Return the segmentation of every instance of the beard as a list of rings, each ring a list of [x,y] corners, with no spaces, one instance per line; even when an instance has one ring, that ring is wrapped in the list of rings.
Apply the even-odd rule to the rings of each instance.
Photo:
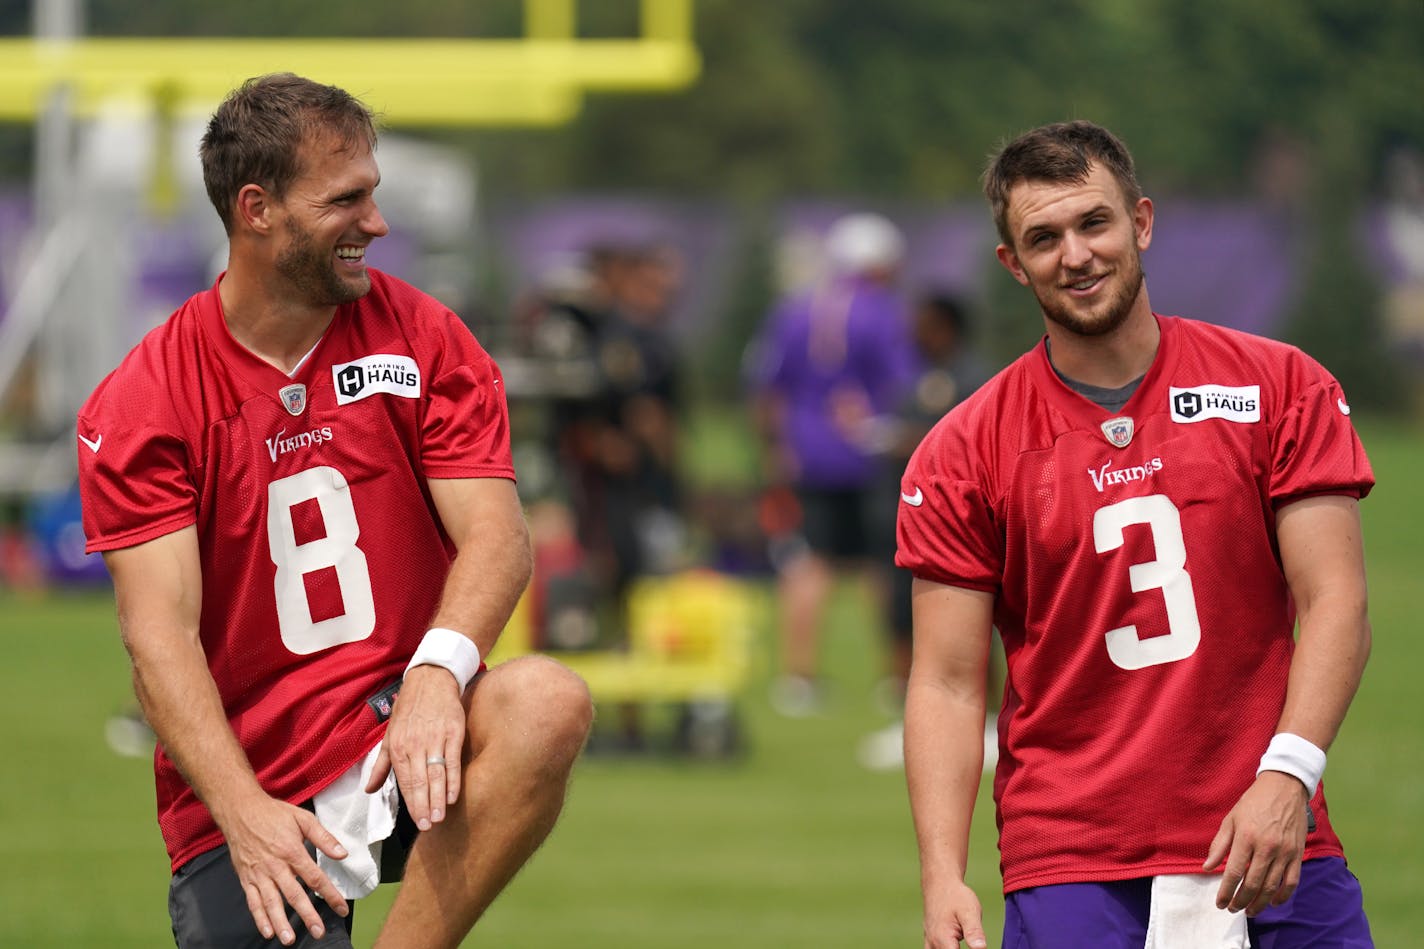
[[[1116,330],[1125,323],[1144,282],[1140,253],[1134,252],[1118,289],[1095,309],[1086,313],[1072,309],[1056,297],[1050,297],[1035,287],[1034,292],[1046,317],[1063,328],[1079,336],[1089,337],[1106,335]]]
[[[359,299],[370,290],[370,276],[365,271],[355,278],[344,278],[336,272],[332,251],[319,247],[311,234],[289,219],[287,223],[289,241],[276,258],[276,270],[313,305],[336,306]]]

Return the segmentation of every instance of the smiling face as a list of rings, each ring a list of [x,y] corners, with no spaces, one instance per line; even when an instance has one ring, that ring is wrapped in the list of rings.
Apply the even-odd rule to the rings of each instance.
[[[365,264],[365,252],[371,241],[390,230],[375,203],[374,191],[381,177],[373,153],[364,142],[348,146],[332,135],[318,133],[305,140],[300,153],[300,171],[279,204],[280,212],[277,222],[281,237],[274,268],[304,303],[315,306],[333,306],[359,299],[370,290],[370,277]]]
[[[1015,279],[1032,290],[1049,322],[1077,336],[1101,336],[1120,328],[1134,313],[1150,316],[1140,255],[1150,245],[1153,215],[1152,201],[1144,197],[1129,205],[1117,180],[1101,163],[1093,163],[1085,179],[1078,182],[1019,181],[1008,192],[1006,223],[1011,243],[1000,244],[995,253]]]

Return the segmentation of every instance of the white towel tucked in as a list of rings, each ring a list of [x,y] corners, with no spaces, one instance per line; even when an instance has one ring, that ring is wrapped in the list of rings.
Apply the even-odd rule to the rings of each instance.
[[[1154,877],[1151,891],[1149,919],[1145,949],[1249,949],[1250,943],[1247,930],[1247,918],[1244,913],[1230,913],[1215,906],[1216,895],[1221,883],[1221,876],[1212,874],[1179,874]]]
[[[379,868],[382,843],[394,830],[399,798],[394,772],[389,773],[382,787],[373,794],[365,793],[364,788],[374,767],[380,748],[380,744],[363,759],[314,797],[313,801],[316,817],[346,848],[348,856],[341,860],[330,858],[318,850],[317,861],[321,870],[329,876],[344,898],[355,899],[369,895],[379,883]]]

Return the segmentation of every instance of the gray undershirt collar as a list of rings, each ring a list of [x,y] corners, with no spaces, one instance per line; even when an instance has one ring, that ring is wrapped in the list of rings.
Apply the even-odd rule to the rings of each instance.
[[[1098,405],[1106,411],[1113,413],[1120,411],[1133,395],[1145,376],[1140,376],[1121,387],[1110,388],[1093,385],[1077,381],[1065,375],[1053,364],[1048,347],[1048,341],[1044,340],[1046,351],[1050,357],[1049,361],[1055,373],[1069,388]]]

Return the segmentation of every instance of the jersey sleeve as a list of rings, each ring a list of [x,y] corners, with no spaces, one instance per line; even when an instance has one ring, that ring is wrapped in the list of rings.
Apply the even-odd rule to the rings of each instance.
[[[991,592],[997,591],[1003,571],[1003,540],[987,489],[968,464],[953,464],[956,457],[962,462],[968,458],[957,446],[963,445],[940,424],[913,454],[902,480],[898,517],[896,563],[916,576],[944,584]]]
[[[1374,486],[1374,476],[1362,444],[1349,419],[1349,407],[1339,383],[1317,364],[1302,355],[1306,377],[1293,402],[1286,406],[1272,432],[1272,465],[1270,475],[1270,498],[1275,507],[1310,495],[1340,494],[1363,498]]]
[[[197,522],[198,489],[191,471],[186,443],[178,436],[153,425],[128,426],[102,413],[79,415],[78,432],[89,440],[89,445],[78,444],[82,519],[88,553],[119,549],[140,544]]]
[[[422,430],[422,460],[426,475],[439,478],[488,477],[514,478],[510,441],[509,419],[503,381],[496,364],[459,320],[449,313],[440,359],[428,387],[427,404]]]

